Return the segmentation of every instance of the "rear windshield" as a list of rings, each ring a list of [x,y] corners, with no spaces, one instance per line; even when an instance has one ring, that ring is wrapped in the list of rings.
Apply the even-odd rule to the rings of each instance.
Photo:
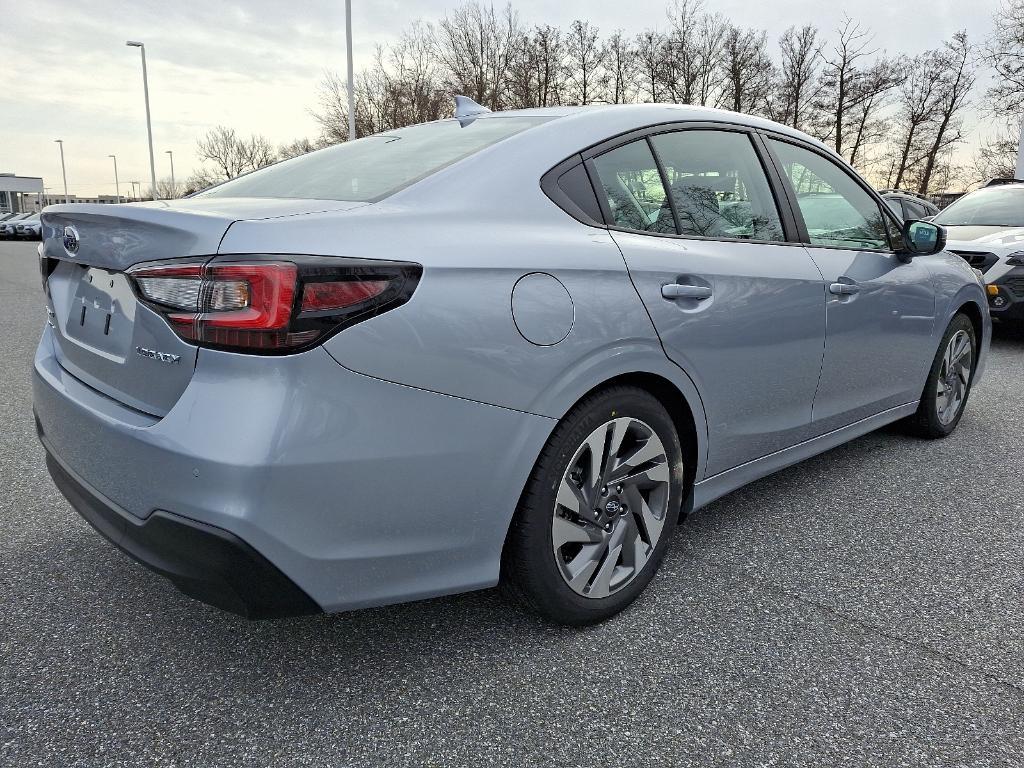
[[[978,226],[1024,227],[1024,187],[989,187],[972,192],[954,202],[942,211],[932,220],[936,223],[947,226],[969,225]]]
[[[455,162],[509,137],[553,118],[547,117],[503,117],[475,119],[463,125],[455,119],[417,125],[363,138],[288,160],[231,180],[201,193],[196,197],[247,197],[324,199],[363,202],[376,201]]]

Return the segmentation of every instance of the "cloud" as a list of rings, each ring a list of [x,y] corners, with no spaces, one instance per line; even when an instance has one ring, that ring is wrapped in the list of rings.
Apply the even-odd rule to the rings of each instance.
[[[177,174],[182,179],[196,166],[195,139],[220,122],[242,133],[262,133],[277,144],[317,133],[308,110],[316,104],[316,83],[326,69],[344,70],[344,3],[340,0],[307,0],[283,4],[278,0],[216,1],[98,0],[82,3],[37,0],[31,3],[8,4],[0,28],[0,46],[8,66],[0,96],[0,170],[44,177],[46,185],[56,188],[60,178],[59,156],[53,138],[64,138],[72,193],[113,192],[113,173],[108,154],[117,153],[122,179],[149,179],[139,51],[123,44],[129,38],[146,42],[158,177],[170,173],[164,150],[173,149]],[[966,4],[960,0],[908,1],[864,0],[851,12],[874,30],[878,48],[914,53],[937,45],[962,26],[977,40],[988,33],[992,8]],[[575,18],[587,18],[607,32],[620,27],[630,34],[667,24],[667,0],[634,0],[628,3],[596,0],[524,0],[514,4],[525,22],[567,25]],[[420,0],[413,2],[353,0],[356,66],[369,66],[375,44],[390,41],[415,19],[435,20],[458,3],[454,0]],[[706,0],[705,6],[746,25],[765,28],[773,40],[789,25],[812,21],[826,31],[836,27],[845,7],[812,0],[788,0],[758,5],[742,0]]]

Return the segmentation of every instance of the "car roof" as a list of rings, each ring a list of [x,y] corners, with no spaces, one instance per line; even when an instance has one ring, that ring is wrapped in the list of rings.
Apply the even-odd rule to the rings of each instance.
[[[663,123],[695,121],[718,122],[763,129],[809,142],[835,155],[834,150],[811,136],[794,128],[767,119],[723,109],[683,104],[660,104],[608,104],[577,106],[560,106],[491,112],[480,115],[478,119],[497,119],[514,116],[562,118],[547,124],[553,129],[560,128],[575,130],[584,125],[603,125],[613,122],[638,129]],[[534,132],[545,126],[537,126]],[[574,128],[569,129],[570,122]]]

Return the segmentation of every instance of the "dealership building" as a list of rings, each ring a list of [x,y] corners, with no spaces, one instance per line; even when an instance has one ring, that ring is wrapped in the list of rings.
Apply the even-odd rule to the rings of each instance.
[[[111,195],[83,196],[56,194],[45,191],[42,178],[33,177],[23,177],[10,173],[0,173],[0,214],[9,213],[36,212],[49,205],[65,203],[87,203],[110,204],[135,201],[130,198]]]
[[[44,190],[42,179],[37,177],[23,177],[10,173],[0,173],[0,213],[36,211],[40,209]]]

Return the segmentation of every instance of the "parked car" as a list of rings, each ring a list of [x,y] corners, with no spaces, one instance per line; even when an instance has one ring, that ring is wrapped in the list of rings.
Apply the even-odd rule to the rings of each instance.
[[[903,190],[883,190],[881,193],[883,198],[897,216],[902,220],[926,220],[936,215],[939,211],[938,207],[921,195]]]
[[[14,239],[38,240],[41,239],[41,227],[40,214],[36,213],[18,221],[14,225]]]
[[[460,97],[455,118],[408,127],[314,152],[223,183],[191,198],[131,205],[55,205],[44,210],[41,267],[49,317],[34,363],[34,409],[49,471],[74,508],[116,545],[170,579],[187,594],[250,617],[353,609],[489,587],[498,583],[552,620],[576,625],[606,619],[632,602],[654,576],[680,517],[751,481],[897,420],[920,436],[939,439],[954,431],[985,362],[991,329],[983,283],[961,258],[943,252],[944,230],[929,222],[899,223],[880,197],[834,152],[802,133],[763,119],[705,108],[657,105],[558,108],[492,113]]]
[[[934,218],[949,231],[949,249],[963,258],[982,273],[988,285],[989,305],[992,317],[1006,324],[1024,327],[1024,182],[999,179],[958,199]]]
[[[17,223],[26,219],[34,214],[29,213],[19,213],[13,215],[0,223],[0,240],[14,239],[15,235],[15,228]]]

